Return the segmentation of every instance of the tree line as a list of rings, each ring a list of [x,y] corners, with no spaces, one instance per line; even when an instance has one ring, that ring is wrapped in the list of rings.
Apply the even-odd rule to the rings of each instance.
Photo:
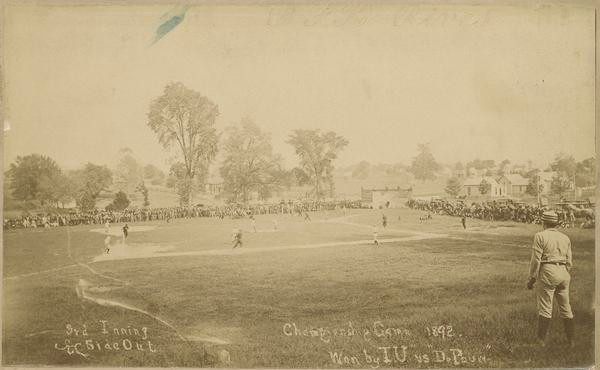
[[[292,131],[286,140],[298,157],[299,165],[291,169],[284,168],[281,156],[274,153],[269,134],[265,132],[250,118],[245,117],[219,134],[215,126],[220,107],[208,98],[178,82],[166,84],[162,94],[151,101],[147,117],[147,124],[165,150],[175,152],[175,159],[167,175],[154,165],[141,166],[135,159],[131,150],[124,147],[119,153],[120,158],[114,173],[106,166],[89,163],[74,171],[63,171],[54,160],[44,155],[34,154],[17,158],[6,174],[8,189],[15,200],[57,207],[74,200],[80,209],[94,209],[101,192],[112,188],[119,191],[110,207],[121,210],[129,205],[127,194],[137,193],[144,198],[143,205],[150,205],[148,185],[164,185],[176,189],[181,205],[193,204],[194,195],[202,191],[207,180],[209,168],[220,152],[222,159],[219,171],[223,180],[221,196],[229,203],[246,203],[255,196],[265,201],[282,189],[297,185],[310,185],[312,198],[319,199],[335,196],[334,163],[339,154],[349,143],[345,138],[332,131],[325,132],[318,129],[300,129]],[[552,192],[561,195],[567,192],[573,181],[578,187],[595,185],[595,163],[593,157],[577,163],[571,155],[559,154],[549,168],[558,173],[552,181]],[[427,144],[418,144],[417,153],[409,166],[395,165],[387,170],[397,174],[402,170],[410,173],[419,181],[434,180],[442,167],[435,159]],[[501,176],[508,172],[509,160],[500,161],[476,159],[465,164],[458,163],[453,167],[456,172],[470,169],[484,170],[486,176]],[[536,170],[521,172],[530,182],[527,192],[535,196],[542,190]],[[446,193],[456,197],[462,189],[461,179],[451,175],[446,185]],[[370,164],[363,160],[353,169],[352,178],[363,179],[369,176]],[[482,183],[479,190],[483,195],[489,190],[489,184]]]
[[[80,209],[87,210],[94,208],[101,192],[114,188],[119,190],[109,208],[122,209],[130,205],[126,194],[139,193],[144,197],[144,207],[149,205],[147,182],[153,185],[164,185],[175,189],[183,206],[193,204],[194,195],[201,191],[207,179],[209,167],[216,157],[219,149],[224,157],[219,171],[223,179],[223,197],[229,203],[247,203],[255,193],[259,199],[265,200],[284,187],[295,185],[311,185],[313,198],[318,199],[333,195],[335,189],[333,179],[334,161],[348,143],[346,139],[332,131],[326,132],[319,130],[294,130],[289,136],[287,142],[292,145],[299,159],[299,165],[291,170],[284,169],[281,156],[273,152],[270,136],[249,118],[242,118],[239,123],[227,128],[223,133],[217,133],[215,125],[219,112],[218,106],[206,97],[180,83],[169,83],[164,89],[163,94],[151,101],[146,123],[165,150],[176,152],[176,160],[171,165],[168,176],[151,163],[142,168],[135,159],[131,150],[126,147],[119,152],[120,158],[114,173],[106,166],[88,163],[78,170],[65,172],[48,156],[33,154],[17,158],[6,173],[8,189],[14,199],[43,207],[52,206],[56,207],[74,201]]]

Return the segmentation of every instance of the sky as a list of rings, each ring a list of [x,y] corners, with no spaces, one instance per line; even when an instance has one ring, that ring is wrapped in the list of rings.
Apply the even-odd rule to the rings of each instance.
[[[374,163],[411,162],[419,143],[428,143],[438,162],[452,163],[476,158],[547,163],[559,152],[566,152],[580,160],[594,155],[594,10],[553,4],[539,7],[461,6],[215,6],[191,6],[182,22],[153,44],[158,26],[182,8],[170,6],[65,6],[8,5],[4,28],[5,106],[4,168],[18,156],[33,153],[49,155],[65,168],[75,168],[86,162],[113,165],[121,148],[130,148],[139,161],[167,169],[177,152],[166,153],[146,123],[150,101],[161,94],[166,83],[178,81],[209,98],[219,106],[218,131],[249,117],[272,136],[274,150],[282,155],[287,166],[294,166],[298,160],[286,140],[294,128],[333,130],[350,141],[337,160],[340,167],[364,160]]]

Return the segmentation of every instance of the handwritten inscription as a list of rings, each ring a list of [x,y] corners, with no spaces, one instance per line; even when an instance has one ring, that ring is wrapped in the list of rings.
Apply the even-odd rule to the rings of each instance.
[[[99,320],[93,331],[88,331],[87,325],[75,326],[69,323],[65,325],[65,338],[63,343],[54,343],[55,350],[63,351],[70,356],[77,355],[87,359],[91,353],[107,352],[138,351],[149,353],[156,353],[157,349],[150,339],[147,327],[137,327],[129,325],[123,326],[116,326],[112,325],[106,320]]]
[[[303,326],[293,322],[285,322],[281,327],[283,336],[303,340],[314,340],[323,345],[326,355],[333,364],[344,367],[369,367],[375,369],[381,367],[396,367],[406,365],[425,364],[454,366],[458,367],[467,365],[484,366],[490,361],[489,355],[483,352],[491,348],[488,344],[482,351],[468,351],[458,345],[456,339],[462,337],[452,325],[429,325],[415,332],[408,329],[387,324],[382,321],[374,321],[366,325],[357,325],[351,322],[336,327],[316,326]],[[326,348],[330,346],[340,346],[350,339],[354,340],[351,351],[339,348]],[[362,342],[366,345],[360,350],[356,351],[356,341]],[[450,348],[434,348],[437,345]]]
[[[434,350],[428,353],[416,353],[410,356],[408,347],[404,345],[401,346],[388,346],[378,347],[376,351],[370,351],[363,349],[361,354],[357,355],[350,355],[346,354],[342,351],[328,351],[331,361],[335,364],[345,366],[351,365],[356,366],[362,366],[366,365],[372,368],[378,368],[382,366],[400,366],[407,363],[412,360],[419,364],[441,364],[443,363],[458,366],[469,364],[485,364],[490,359],[483,355],[474,355],[465,353],[462,349],[452,348],[448,350]]]
[[[390,327],[386,326],[380,321],[376,321],[368,328],[355,328],[351,321],[345,326],[334,328],[317,327],[317,328],[298,327],[295,323],[285,323],[283,326],[283,334],[286,336],[297,336],[317,338],[326,343],[330,343],[332,337],[352,337],[356,336],[361,337],[366,341],[370,341],[373,337],[380,338],[386,338],[399,337],[404,338],[410,336],[410,331],[404,328]]]

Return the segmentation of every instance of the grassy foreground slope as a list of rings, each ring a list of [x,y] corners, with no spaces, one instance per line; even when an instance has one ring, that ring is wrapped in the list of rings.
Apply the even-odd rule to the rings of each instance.
[[[379,240],[423,236],[419,239],[385,242],[379,247],[365,243],[352,244],[348,242],[372,239],[372,226],[380,222],[381,210],[361,210],[342,218],[341,213],[315,215],[312,222],[289,216],[277,218],[278,231],[274,231],[273,216],[260,216],[257,221],[258,233],[253,233],[247,220],[196,219],[133,225],[156,227],[145,231],[132,232],[126,246],[134,252],[155,245],[168,247],[169,257],[137,258],[92,262],[103,250],[103,234],[89,231],[95,226],[82,226],[65,229],[13,231],[5,234],[3,363],[8,364],[63,364],[128,366],[189,366],[365,368],[372,367],[573,367],[593,364],[594,239],[592,230],[566,230],[573,242],[574,263],[571,299],[576,317],[577,347],[573,350],[562,349],[562,326],[557,318],[551,323],[549,347],[541,349],[532,346],[536,320],[534,293],[525,289],[531,239],[540,226],[470,220],[465,232],[456,218],[437,216],[425,223],[418,222],[419,213],[408,210],[386,210],[390,224],[387,230],[379,230]],[[230,251],[230,233],[235,226],[245,229],[243,250]],[[64,351],[66,339],[82,353]],[[176,253],[203,252],[199,255],[180,255]],[[106,302],[115,302],[127,307],[112,306]],[[230,358],[218,356],[225,349]]]

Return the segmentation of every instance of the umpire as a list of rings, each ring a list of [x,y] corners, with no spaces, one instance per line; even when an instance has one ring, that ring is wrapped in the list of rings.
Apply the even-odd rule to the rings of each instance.
[[[570,239],[556,229],[558,222],[558,215],[552,211],[543,212],[542,219],[544,230],[535,234],[532,251],[529,274],[528,289],[532,289],[537,281],[536,296],[538,315],[538,326],[537,337],[539,345],[544,346],[546,336],[552,315],[553,307],[553,299],[556,295],[560,316],[563,320],[566,338],[570,347],[574,346],[573,335],[574,337],[573,315],[569,301],[569,287],[571,278],[569,272],[572,266],[572,256]]]

